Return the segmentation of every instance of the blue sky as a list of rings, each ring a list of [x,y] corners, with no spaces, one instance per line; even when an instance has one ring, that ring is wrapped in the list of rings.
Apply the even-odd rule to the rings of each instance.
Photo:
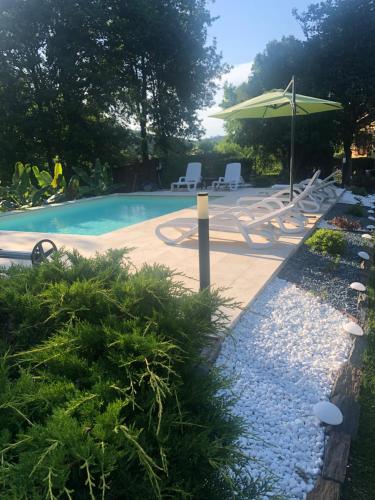
[[[220,83],[222,85],[226,80],[237,85],[247,80],[251,70],[251,64],[256,54],[264,50],[268,41],[280,38],[285,35],[293,35],[299,38],[303,38],[302,30],[292,14],[293,7],[302,12],[310,3],[316,3],[316,0],[218,0],[214,2],[210,1],[208,5],[213,16],[219,16],[209,31],[210,41],[214,36],[217,41],[218,50],[222,52],[223,60],[233,66],[229,74],[225,75]],[[217,109],[222,97],[222,91],[219,91],[216,97],[214,106],[208,110],[201,111],[201,116],[207,137],[223,134],[222,121],[207,117]]]

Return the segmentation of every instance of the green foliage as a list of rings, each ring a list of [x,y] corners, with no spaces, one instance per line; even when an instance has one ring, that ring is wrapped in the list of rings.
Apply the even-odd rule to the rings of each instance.
[[[267,483],[254,481],[242,471],[247,459],[238,451],[237,439],[243,431],[241,423],[230,411],[232,403],[222,391],[227,384],[217,371],[199,370],[202,349],[208,346],[211,336],[223,328],[222,306],[227,305],[216,292],[192,293],[185,289],[170,270],[162,266],[145,266],[136,272],[125,259],[123,250],[114,250],[93,259],[86,259],[75,253],[56,254],[52,262],[31,268],[14,266],[5,272],[9,279],[0,279],[1,360],[0,365],[0,445],[2,460],[0,466],[0,496],[5,499],[54,498],[110,499],[199,498],[211,499],[234,498],[244,499],[259,498],[270,489]]]
[[[260,94],[269,90],[286,87],[292,75],[296,75],[297,93],[336,100],[343,104],[345,111],[338,113],[327,113],[297,117],[295,144],[296,170],[303,177],[315,167],[331,171],[334,164],[333,151],[343,144],[347,160],[344,172],[345,183],[351,175],[350,168],[351,147],[354,142],[363,143],[363,129],[375,120],[375,54],[372,43],[375,19],[375,11],[372,0],[327,0],[317,3],[312,3],[304,13],[294,13],[304,32],[306,38],[303,42],[291,36],[269,42],[264,51],[256,56],[248,81],[237,87],[229,86],[225,87],[223,107],[227,107]],[[290,118],[280,118],[276,120],[240,120],[228,122],[226,126],[231,140],[242,146],[247,145],[260,146],[277,157],[287,170],[290,141]],[[373,145],[367,136],[368,150]],[[366,71],[363,70],[363,60],[366,60]]]
[[[210,104],[216,87],[214,81],[222,72],[221,58],[214,43],[208,43],[207,29],[213,22],[204,0],[186,0],[166,2],[161,0],[140,0],[136,2],[127,2],[87,0],[67,0],[31,1],[16,0],[1,2],[0,33],[0,148],[1,152],[0,175],[5,178],[10,165],[20,158],[24,158],[29,162],[41,164],[52,159],[55,154],[60,153],[68,165],[82,164],[87,158],[102,158],[112,164],[121,164],[136,142],[139,154],[148,155],[148,132],[152,132],[152,139],[162,148],[171,136],[197,136],[200,130],[197,110]],[[130,128],[130,123],[138,125],[141,130],[139,141]]]
[[[31,180],[31,166],[22,164],[20,161],[15,164],[14,172],[12,178],[12,185],[7,197],[14,203],[21,205],[27,204],[31,199],[33,191],[33,186]]]
[[[56,157],[55,164],[55,174],[53,178],[47,170],[39,170],[38,166],[33,166],[20,162],[16,162],[11,184],[4,187],[0,186],[0,194],[3,209],[8,209],[17,208],[25,206],[35,206],[39,205],[49,197],[54,196],[55,200],[62,199],[66,184],[62,171],[62,166]]]
[[[76,175],[71,178],[72,188],[74,187],[74,182],[78,187],[78,191],[81,196],[98,195],[108,193],[113,187],[113,180],[112,171],[108,163],[101,163],[99,159],[97,159],[94,164],[90,163],[86,167],[72,167]]]
[[[328,254],[334,256],[341,255],[345,252],[346,244],[345,236],[339,231],[332,230],[328,229],[318,229],[305,243],[312,251],[324,254]]]
[[[355,195],[363,196],[367,196],[368,194],[367,190],[365,187],[359,186],[352,186],[349,188],[351,192]]]
[[[358,435],[353,440],[351,445],[347,478],[342,496],[343,500],[365,500],[373,498],[375,487],[375,450],[373,445],[375,438],[375,270],[373,267],[368,288],[369,302],[369,306],[367,328],[367,337],[368,346],[364,356],[364,365],[362,371],[360,398],[360,403],[361,409]]]
[[[244,158],[252,159],[254,157],[253,148],[247,146],[243,146],[243,147],[238,144],[232,142],[227,139],[224,139],[214,145],[213,151],[223,155],[229,155],[233,157]]]
[[[266,176],[267,181],[264,185],[270,185],[278,178],[281,172],[281,164],[273,155],[269,155],[261,149],[256,149],[252,147],[242,147],[226,138],[215,138],[211,139],[206,139],[192,144],[187,142],[174,143],[174,147],[169,150],[167,155],[163,159],[163,181],[164,185],[168,185],[179,177],[185,174],[187,163],[191,161],[198,161],[202,163],[202,177],[217,178],[224,175],[226,164],[233,162],[240,162],[242,167],[242,175],[246,181],[250,181],[255,184],[262,175]],[[262,179],[258,182],[262,183]]]
[[[278,180],[279,176],[277,175],[270,175],[266,174],[268,175],[258,175],[251,178],[251,182],[254,187],[269,187],[276,183]]]
[[[46,202],[58,202],[75,199],[84,196],[92,196],[104,194],[113,191],[117,186],[113,184],[112,168],[106,163],[102,164],[98,158],[94,164],[88,162],[85,166],[73,167],[75,173],[66,184],[63,172],[63,168],[58,157],[54,158],[54,173],[52,177],[48,170],[41,170],[36,166],[25,165],[20,162],[16,162],[15,171],[12,180],[12,184],[5,187],[0,187],[0,195],[2,199],[1,206],[3,210],[11,209],[26,206],[36,206]]]
[[[340,118],[339,128],[347,160],[344,172],[344,182],[350,181],[351,171],[351,147],[354,142],[360,143],[364,128],[374,121],[375,111],[375,54],[371,41],[373,37],[375,18],[375,10],[372,0],[336,0],[322,2],[310,5],[305,12],[296,16],[300,22],[307,39],[305,61],[309,61],[308,72],[316,87],[322,93],[342,103],[344,108]],[[362,60],[366,60],[367,71],[363,71]]]
[[[306,43],[296,39],[290,36],[268,43],[264,51],[256,56],[248,81],[237,87],[227,85],[224,90],[224,100],[222,104],[224,108],[261,94],[266,91],[285,88],[294,73],[296,77],[297,93],[327,98],[321,89],[315,87],[314,74],[310,75],[306,63]],[[295,169],[298,176],[305,177],[314,168],[323,168],[330,170],[333,165],[334,146],[339,142],[338,130],[335,113],[322,114],[305,116],[297,118],[295,141]],[[262,120],[235,120],[226,122],[226,127],[230,140],[242,146],[251,145],[259,156],[273,156],[277,162],[281,163],[284,170],[288,171],[290,148],[290,117]]]
[[[358,204],[352,205],[347,209],[346,213],[353,216],[358,217],[364,217],[366,214],[365,210],[360,202]]]

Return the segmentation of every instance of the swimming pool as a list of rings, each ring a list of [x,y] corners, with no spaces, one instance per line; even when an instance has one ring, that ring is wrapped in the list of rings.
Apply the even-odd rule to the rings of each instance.
[[[16,214],[5,214],[0,217],[0,230],[33,232],[88,235],[97,236],[185,208],[194,206],[196,201],[194,196],[132,196],[119,194],[117,195],[79,201],[57,206],[45,207]]]

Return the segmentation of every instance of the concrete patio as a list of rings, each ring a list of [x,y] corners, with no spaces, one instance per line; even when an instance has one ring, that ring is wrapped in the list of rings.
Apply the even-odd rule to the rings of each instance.
[[[59,247],[63,246],[68,249],[76,249],[86,257],[98,252],[102,252],[109,248],[117,248],[126,247],[130,249],[129,254],[132,263],[138,267],[145,263],[150,264],[156,263],[163,264],[183,274],[181,278],[189,288],[196,291],[199,287],[198,258],[198,246],[196,237],[176,246],[166,245],[155,236],[155,229],[158,224],[176,217],[196,217],[196,209],[184,209],[179,211],[127,227],[99,236],[87,236],[60,234],[4,231],[0,232],[0,248],[12,250],[31,250],[37,241],[44,238],[51,238]],[[230,312],[231,321],[236,321],[244,307],[250,303],[279,270],[285,261],[296,249],[306,235],[313,227],[322,214],[310,214],[308,227],[305,232],[297,235],[282,236],[274,246],[268,248],[251,250],[239,235],[214,233],[211,237],[211,282],[214,287],[225,288],[224,294],[241,303],[241,307]],[[228,193],[219,192],[218,197],[210,201],[210,205],[233,206],[238,198],[245,195],[258,196],[265,193],[265,189],[248,188]],[[183,196],[187,193],[174,193],[159,191],[153,195],[174,195]],[[10,261],[2,258],[1,265],[9,265]],[[147,193],[134,193],[141,195]]]

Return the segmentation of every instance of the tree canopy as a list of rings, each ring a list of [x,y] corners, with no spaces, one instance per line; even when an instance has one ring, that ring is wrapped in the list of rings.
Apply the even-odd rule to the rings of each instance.
[[[334,0],[312,5],[302,14],[296,13],[296,17],[300,21],[307,39],[305,46],[310,63],[311,78],[314,80],[315,86],[342,103],[344,107],[341,122],[341,137],[344,147],[348,166],[347,177],[351,176],[351,147],[363,127],[375,120],[375,0]]]
[[[306,72],[305,59],[305,44],[293,37],[285,37],[281,40],[270,42],[263,53],[258,54],[254,61],[251,74],[247,82],[237,87],[229,87],[225,89],[223,105],[226,107],[261,94],[269,90],[285,88],[294,73],[296,77],[296,87],[298,93],[326,98],[323,92],[314,92],[314,87]],[[320,115],[313,115],[297,117],[295,144],[296,152],[296,168],[302,176],[314,167],[319,167],[328,170],[332,165],[332,157],[335,145],[338,141],[337,132],[337,117],[329,112],[330,116]],[[254,145],[259,154],[274,155],[282,162],[285,172],[289,167],[290,141],[290,117],[276,119],[258,120],[240,120],[227,123],[227,130],[232,140],[242,145]]]
[[[286,37],[279,41],[270,42],[263,53],[257,55],[248,81],[236,88],[226,87],[223,106],[226,107],[258,95],[267,90],[286,87],[292,75],[296,75],[297,93],[339,101],[344,105],[344,111],[339,113],[320,114],[297,118],[296,141],[296,158],[300,173],[315,166],[328,168],[333,162],[333,151],[340,145],[344,146],[347,159],[347,178],[350,177],[351,146],[359,136],[363,126],[375,119],[375,9],[373,0],[330,0],[309,6],[305,13],[294,12],[305,33],[306,40],[301,41],[291,37]],[[250,120],[227,124],[231,139],[241,144],[250,144],[272,153],[276,153],[286,167],[288,163],[290,136],[290,119],[278,119],[272,120]]]
[[[207,44],[207,28],[212,21],[204,0],[68,0],[0,0],[0,109],[2,117],[0,124],[0,169],[11,171],[15,160],[51,160],[57,153],[70,163],[100,157],[104,160],[119,161],[134,127],[138,125],[141,129],[143,157],[147,156],[147,131],[152,132],[161,146],[171,135],[194,136],[199,135],[199,123],[196,112],[201,107],[210,103],[214,90],[213,79],[221,74],[224,68],[215,46]]]

